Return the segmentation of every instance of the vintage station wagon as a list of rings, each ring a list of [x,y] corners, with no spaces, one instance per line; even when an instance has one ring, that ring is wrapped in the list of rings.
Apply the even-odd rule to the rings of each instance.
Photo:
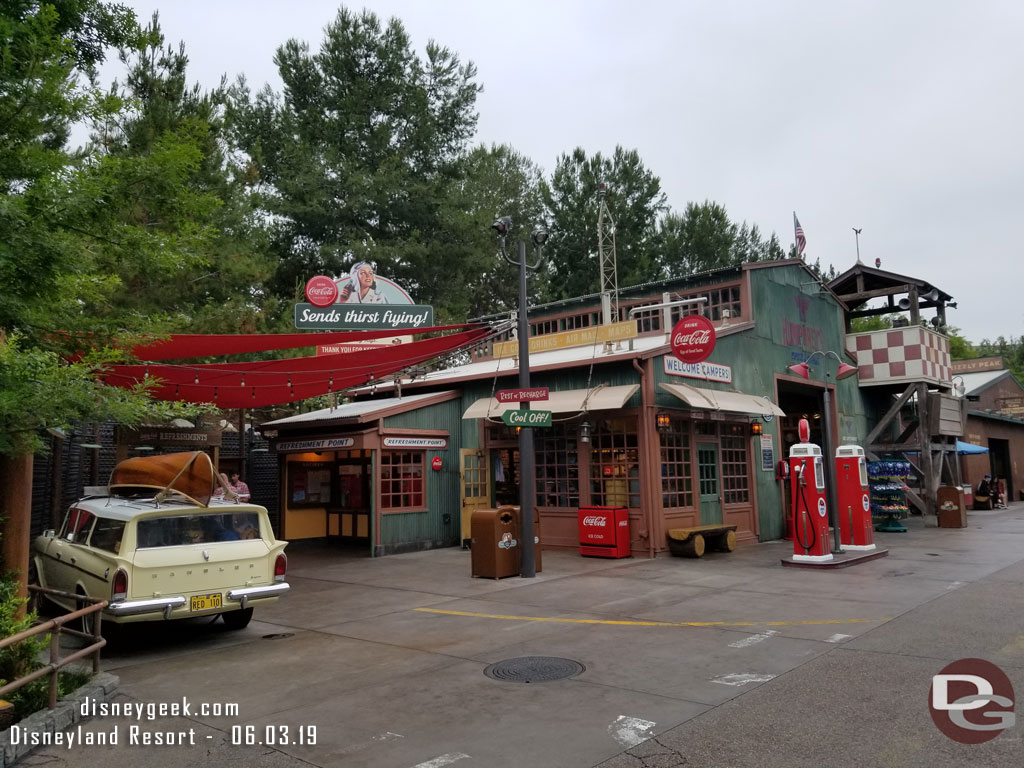
[[[59,530],[46,532],[34,542],[33,561],[42,587],[109,600],[103,619],[120,623],[221,615],[228,628],[239,629],[249,624],[254,607],[271,603],[290,589],[285,580],[287,560],[284,550],[288,542],[276,540],[264,506],[215,499],[207,475],[213,474],[208,459],[202,453],[203,460],[196,463],[208,492],[191,495],[177,489],[195,490],[195,478],[179,478],[154,492],[161,481],[152,485],[141,484],[136,476],[125,483],[117,483],[117,469],[106,494],[85,497],[70,507]],[[48,596],[69,611],[76,607],[73,599]]]

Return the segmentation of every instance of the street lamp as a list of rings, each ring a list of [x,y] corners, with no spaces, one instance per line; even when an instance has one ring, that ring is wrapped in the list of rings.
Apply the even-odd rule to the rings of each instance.
[[[526,261],[526,244],[522,240],[518,244],[518,260],[509,259],[506,249],[506,238],[512,228],[512,217],[505,216],[497,219],[492,226],[498,236],[502,256],[511,264],[519,267],[518,359],[519,363],[519,388],[530,389],[529,338],[529,325],[527,315],[527,270],[537,270],[541,260],[541,248],[549,236],[544,230],[535,230],[530,238],[534,244],[537,258],[536,263],[529,265]],[[521,577],[531,578],[536,576],[534,509],[535,501],[535,462],[533,432],[531,428],[519,430],[521,551]],[[529,410],[530,402],[522,402],[519,408]]]
[[[835,552],[842,552],[840,527],[838,521],[838,508],[835,484],[832,475],[832,439],[834,425],[832,420],[831,397],[829,387],[831,376],[829,370],[825,367],[824,409],[825,413],[824,424],[824,440],[823,459],[830,514],[830,524],[833,530]],[[830,351],[815,351],[803,362],[787,367],[790,371],[810,381],[809,362],[817,356],[826,356],[834,358],[839,364],[835,379],[840,380],[850,377],[858,372],[858,368],[845,363],[836,352]]]

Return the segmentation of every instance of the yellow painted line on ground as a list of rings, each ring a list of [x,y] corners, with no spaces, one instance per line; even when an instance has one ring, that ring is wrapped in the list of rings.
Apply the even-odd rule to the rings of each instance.
[[[448,610],[421,607],[413,610],[447,615],[508,620],[597,625],[658,627],[735,627],[825,625],[853,623],[867,623],[889,621],[889,618],[863,619],[800,620],[796,621],[699,622],[673,622],[579,619],[551,617],[540,617],[494,614]]]

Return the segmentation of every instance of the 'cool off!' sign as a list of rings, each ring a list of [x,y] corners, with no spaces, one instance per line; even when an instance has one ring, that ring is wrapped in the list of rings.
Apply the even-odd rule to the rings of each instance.
[[[715,382],[732,383],[733,379],[731,366],[704,362],[696,363],[685,363],[673,356],[664,355],[664,372],[670,375],[702,379]]]
[[[550,427],[552,422],[552,412],[540,410],[507,410],[502,415],[502,420],[506,425],[516,427]]]

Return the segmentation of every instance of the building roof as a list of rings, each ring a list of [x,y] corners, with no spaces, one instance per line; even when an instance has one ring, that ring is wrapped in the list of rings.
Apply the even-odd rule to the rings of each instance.
[[[1024,418],[1013,417],[996,411],[986,410],[968,410],[968,416],[1007,422],[1018,425],[1024,426]]]
[[[891,288],[907,285],[917,287],[919,295],[926,293],[934,288],[937,292],[940,300],[946,302],[952,299],[952,296],[926,281],[873,267],[862,263],[858,263],[829,282],[828,287],[840,296]],[[847,303],[853,308],[867,300],[850,299]],[[863,278],[863,289],[858,289],[858,278]],[[927,302],[922,302],[922,306],[930,306]]]
[[[457,397],[459,392],[452,390],[444,392],[434,392],[348,403],[332,408],[326,408],[264,423],[261,427],[304,426],[343,423],[359,423],[378,419],[385,415],[393,415]]]
[[[988,371],[971,373],[955,374],[955,376],[962,379],[965,389],[965,395],[974,395],[978,394],[986,389],[997,381],[1013,374],[1007,370],[996,370],[994,371]]]

